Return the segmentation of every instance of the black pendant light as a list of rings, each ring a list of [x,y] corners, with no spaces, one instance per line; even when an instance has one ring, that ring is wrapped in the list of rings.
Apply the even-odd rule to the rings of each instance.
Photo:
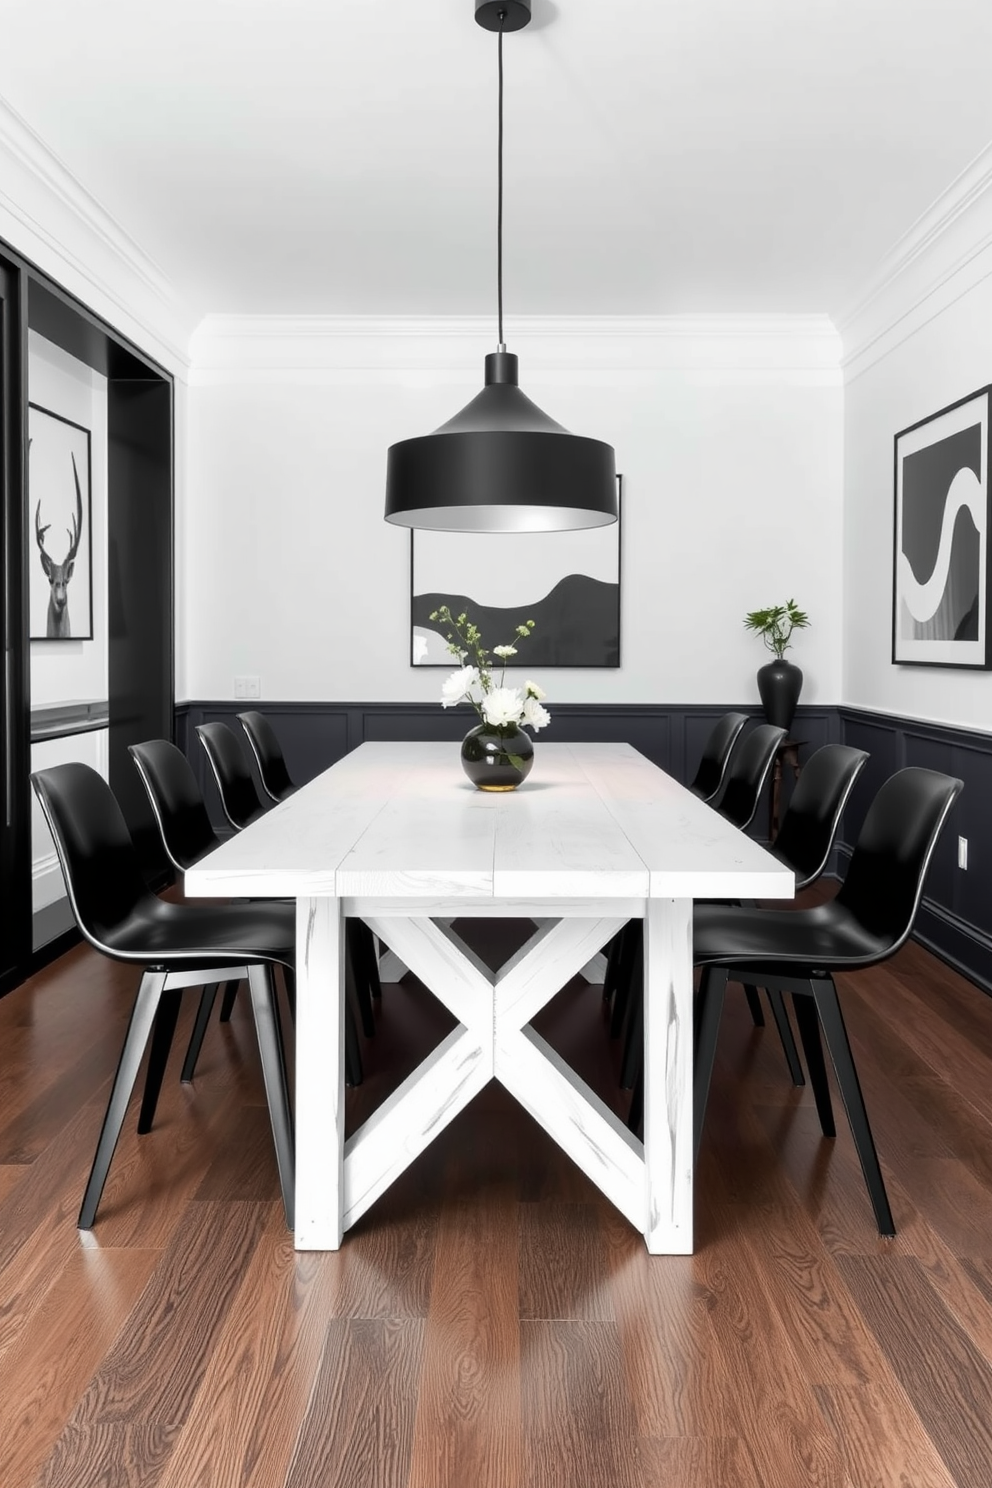
[[[539,409],[518,387],[518,360],[503,344],[502,270],[503,132],[503,32],[520,30],[531,21],[531,0],[475,0],[475,20],[484,28],[498,33],[499,93],[497,251],[498,349],[485,357],[485,388],[463,409],[433,433],[395,443],[388,451],[385,516],[392,523],[418,528],[460,531],[513,532],[567,530],[606,526],[617,518],[614,448],[599,440],[573,435]]]

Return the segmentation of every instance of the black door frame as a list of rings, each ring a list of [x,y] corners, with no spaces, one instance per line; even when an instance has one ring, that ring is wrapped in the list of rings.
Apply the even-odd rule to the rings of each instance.
[[[0,485],[3,598],[0,640],[4,645],[0,809],[0,996],[62,951],[77,938],[74,931],[34,953],[32,943],[30,746],[30,648],[28,623],[27,474],[28,332],[33,330],[108,378],[108,517],[111,592],[108,596],[110,777],[150,879],[163,880],[164,866],[146,799],[136,791],[126,744],[148,737],[174,737],[174,387],[170,373],[0,239]]]

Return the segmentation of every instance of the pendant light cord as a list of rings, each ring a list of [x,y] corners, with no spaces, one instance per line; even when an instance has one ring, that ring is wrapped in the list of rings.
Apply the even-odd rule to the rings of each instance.
[[[499,14],[500,27],[498,35],[498,199],[497,222],[497,288],[498,310],[498,350],[505,350],[503,333],[502,238],[503,210],[503,27],[506,12],[501,10]]]

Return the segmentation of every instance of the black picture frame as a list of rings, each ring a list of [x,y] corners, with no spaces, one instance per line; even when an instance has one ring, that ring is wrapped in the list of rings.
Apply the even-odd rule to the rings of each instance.
[[[892,621],[892,664],[980,669],[992,669],[989,627],[990,539],[992,532],[992,487],[990,483],[989,440],[992,386],[983,387],[894,435],[894,545]]]
[[[43,406],[29,402],[28,540],[32,549],[29,565],[29,636],[31,641],[80,641],[93,639],[92,490],[91,430]],[[81,511],[70,578],[63,585],[77,514]]]
[[[618,668],[621,664],[621,612],[623,476],[617,474],[618,520],[606,527],[549,533],[453,533],[411,529],[410,579],[411,583],[410,664],[413,668],[453,666],[443,630],[429,621],[430,612],[446,603],[456,614],[464,610],[479,627],[487,647],[512,641],[516,625],[533,618],[535,630],[507,668]],[[485,582],[486,603],[471,594],[473,580]]]

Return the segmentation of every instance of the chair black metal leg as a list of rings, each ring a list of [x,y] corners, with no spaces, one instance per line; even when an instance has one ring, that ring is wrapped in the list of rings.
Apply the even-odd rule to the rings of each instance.
[[[696,998],[694,1018],[695,1030],[694,1076],[694,1160],[698,1156],[715,1056],[728,976],[726,968],[706,967],[703,972],[699,991]]]
[[[296,984],[295,969],[283,966],[282,970],[288,1005],[291,1017],[294,1024],[296,1019]]]
[[[778,1031],[794,1086],[801,1087],[805,1085],[805,1079],[788,1016],[782,992],[778,989],[770,989],[768,993],[769,1002]]]
[[[272,968],[267,965],[248,966],[249,985],[278,1167],[284,1209],[288,1228],[294,1229],[295,1199],[295,1169],[293,1123],[290,1105],[281,1026],[275,994],[275,986]]]
[[[793,1003],[822,1132],[825,1137],[833,1138],[836,1134],[827,1074],[820,1037],[820,1025],[817,1013],[817,1006],[812,997],[804,993],[793,993]]]
[[[203,986],[194,1024],[181,1073],[181,1083],[189,1083],[193,1080],[197,1062],[218,989],[220,984],[215,983]]]
[[[643,1069],[644,1057],[644,979],[643,934],[635,937],[635,946],[630,968],[629,1007],[620,1076],[621,1089],[633,1089],[636,1083],[639,1070]]]
[[[94,1159],[77,1222],[79,1228],[84,1230],[92,1227],[128,1105],[166,981],[165,972],[147,972],[142,976],[120,1058]]]
[[[374,1015],[369,984],[367,976],[363,975],[362,954],[355,919],[347,919],[346,924],[346,964],[345,968],[346,988],[354,998],[358,1007],[364,1034],[369,1038],[373,1037],[375,1032]]]
[[[146,1134],[151,1130],[158,1099],[178,1019],[183,988],[167,989],[161,995],[153,1026],[146,1073],[144,1093],[140,1109],[137,1130],[139,1134]]]
[[[744,983],[744,989],[745,995],[754,1025],[758,1027],[765,1027],[764,1013],[761,1005],[757,987]]]
[[[225,986],[219,1021],[226,1022],[230,1020],[234,1005],[236,996],[240,982],[230,981]]]
[[[636,972],[639,950],[643,958],[643,920],[631,920],[623,927],[618,955],[616,990],[614,994],[610,1030],[611,1037],[620,1037],[627,1017],[631,999],[636,993]]]
[[[854,1061],[835,986],[832,981],[817,981],[813,983],[813,994],[843,1099],[880,1234],[889,1237],[894,1236],[896,1231]]]
[[[617,978],[620,948],[622,943],[623,929],[621,928],[602,949],[606,959],[606,966],[603,982],[603,1001],[611,1005],[617,989],[618,982]]]
[[[381,1000],[382,991],[375,937],[364,921],[358,919],[354,920],[355,928],[356,948],[360,953],[360,964],[359,973],[365,977],[373,1000]]]
[[[344,1011],[345,1061],[345,1078],[348,1086],[357,1087],[363,1083],[363,1067],[358,1034],[350,1004],[346,998]]]
[[[643,1141],[644,1098],[644,1074],[643,1063],[637,1074],[632,1091],[632,1095],[627,1124],[629,1129]]]

